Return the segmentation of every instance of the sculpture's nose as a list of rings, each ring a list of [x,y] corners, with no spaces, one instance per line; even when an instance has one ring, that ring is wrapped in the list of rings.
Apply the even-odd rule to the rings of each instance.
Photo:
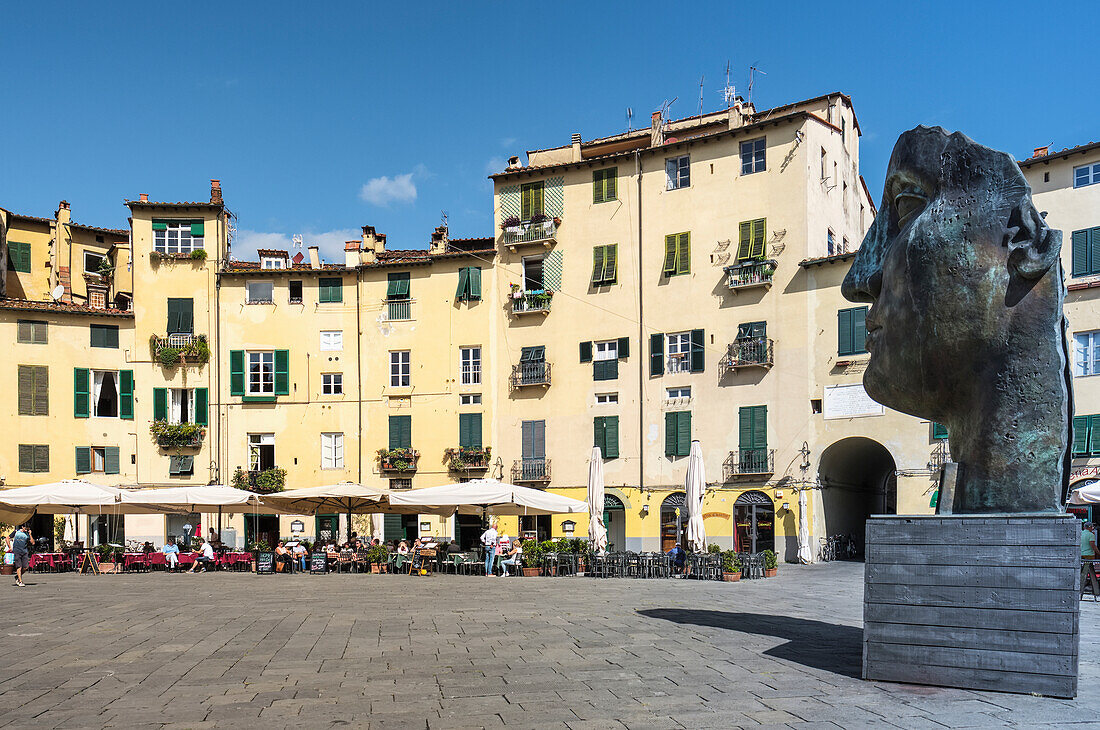
[[[865,236],[854,261],[841,286],[842,295],[849,301],[863,303],[874,303],[881,293],[882,279],[882,260],[886,245],[885,237],[881,232],[885,232],[886,222],[880,213]]]

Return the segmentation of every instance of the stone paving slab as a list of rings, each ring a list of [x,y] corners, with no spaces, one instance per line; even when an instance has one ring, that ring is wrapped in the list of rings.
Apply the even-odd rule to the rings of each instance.
[[[583,730],[591,728],[872,728],[1043,727],[1100,728],[1100,603],[1081,604],[1080,697],[1071,700],[861,681],[862,564],[834,563],[815,566],[782,566],[778,578],[729,584],[674,580],[596,580],[581,578],[492,579],[439,575],[428,578],[377,575],[257,576],[247,574],[75,576],[34,574],[25,590],[12,587],[0,625],[0,727],[205,729],[232,728],[540,728]]]

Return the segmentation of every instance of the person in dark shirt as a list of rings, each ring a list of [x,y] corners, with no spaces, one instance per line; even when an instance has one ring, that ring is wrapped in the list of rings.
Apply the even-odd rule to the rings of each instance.
[[[667,554],[671,559],[674,572],[681,574],[683,573],[686,562],[686,553],[682,548],[680,543],[676,543],[673,549],[669,550]]]
[[[26,587],[21,578],[24,571],[29,569],[29,561],[30,547],[33,542],[33,537],[29,527],[25,525],[17,528],[9,537],[9,545],[14,558],[14,564],[16,579],[15,586],[20,587]]]

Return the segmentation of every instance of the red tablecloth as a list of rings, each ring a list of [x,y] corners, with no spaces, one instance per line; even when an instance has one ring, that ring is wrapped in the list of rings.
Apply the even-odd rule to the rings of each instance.
[[[32,570],[40,565],[46,565],[52,568],[67,566],[71,563],[67,554],[59,553],[35,553],[30,556],[29,565]]]
[[[231,565],[242,562],[251,562],[253,555],[249,552],[227,552],[218,556],[218,562],[222,565]]]

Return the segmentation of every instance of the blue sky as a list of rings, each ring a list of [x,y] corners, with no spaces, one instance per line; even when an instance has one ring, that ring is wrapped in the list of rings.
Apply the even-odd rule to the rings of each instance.
[[[61,198],[71,201],[75,220],[108,227],[126,227],[124,200],[145,192],[154,200],[206,200],[210,178],[221,178],[228,206],[238,215],[239,257],[258,245],[280,245],[299,232],[332,257],[367,223],[388,234],[390,248],[423,247],[446,209],[453,237],[492,235],[490,171],[501,169],[509,155],[567,143],[575,130],[587,139],[623,130],[629,106],[638,126],[666,99],[676,118],[698,113],[701,75],[704,111],[720,108],[727,60],[738,92],[746,95],[749,65],[759,67],[752,98],[759,109],[836,91],[851,94],[863,130],[861,170],[877,200],[893,141],[917,123],[938,124],[1023,158],[1037,145],[1071,146],[1100,139],[1096,46],[1098,3],[623,3],[261,3],[141,3],[16,3],[5,7],[0,59],[0,206],[19,212],[50,216]]]

